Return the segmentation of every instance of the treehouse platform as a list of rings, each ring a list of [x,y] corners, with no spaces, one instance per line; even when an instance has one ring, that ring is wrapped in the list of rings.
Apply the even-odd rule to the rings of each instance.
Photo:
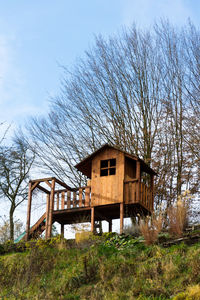
[[[26,233],[25,240],[38,236],[45,230],[46,239],[51,237],[53,223],[58,222],[61,226],[61,234],[64,234],[64,225],[87,222],[91,222],[91,231],[95,232],[95,223],[98,221],[107,221],[109,225],[109,231],[112,231],[112,220],[116,219],[120,219],[120,233],[123,232],[124,217],[145,216],[153,212],[154,202],[154,187],[153,185],[155,172],[142,160],[113,146],[106,144],[75,166],[77,170],[88,178],[86,186],[77,188],[71,187],[54,177],[32,180],[29,183],[28,205],[27,216]],[[34,189],[38,189],[46,194],[46,211],[34,225],[30,228],[32,196]]]

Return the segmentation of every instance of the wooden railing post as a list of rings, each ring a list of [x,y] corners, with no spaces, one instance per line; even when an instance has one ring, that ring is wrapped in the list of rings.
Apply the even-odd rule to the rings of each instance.
[[[151,209],[153,213],[154,207],[154,176],[155,175],[151,174],[151,181],[150,185],[151,195]]]
[[[136,179],[138,180],[137,184],[136,195],[136,201],[139,202],[141,201],[140,189],[141,181],[141,165],[139,161],[137,161],[136,166]]]
[[[82,207],[82,199],[83,191],[80,187],[79,189],[79,201],[78,206],[81,207]]]
[[[89,186],[88,188],[88,185],[85,189],[85,207],[90,206],[90,199],[91,201],[90,196],[90,191],[91,187]]]
[[[29,237],[30,225],[31,211],[32,195],[32,184],[33,183],[29,182],[28,198],[27,216],[26,231],[26,241],[28,241]]]
[[[55,188],[55,179],[52,179],[51,187],[50,200],[49,218],[48,230],[47,234],[47,238],[50,238],[52,233],[52,228],[53,216],[54,204]]]
[[[65,206],[65,192],[61,192],[61,209],[64,210]]]
[[[59,198],[60,194],[61,193],[57,192],[57,204],[56,209],[59,210]]]

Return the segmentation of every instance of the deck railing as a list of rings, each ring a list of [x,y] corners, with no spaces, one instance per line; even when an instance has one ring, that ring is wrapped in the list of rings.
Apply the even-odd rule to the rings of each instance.
[[[90,186],[84,186],[86,187],[81,187],[77,189],[73,189],[73,191],[68,190],[56,191],[55,194],[54,206],[54,210],[60,210],[77,208],[86,207],[90,207],[91,203],[91,190]]]
[[[87,207],[91,206],[91,186],[84,186],[86,187],[81,187],[77,189],[69,190],[65,189],[65,190],[56,191],[55,193],[54,206],[54,210],[61,210],[78,208]],[[124,200],[125,204],[129,204],[136,203],[142,204],[145,208],[152,212],[153,208],[153,194],[150,188],[145,184],[141,182],[139,184],[137,178],[132,180],[124,181]]]
[[[154,210],[153,209],[153,194],[150,187],[149,187],[145,184],[141,182],[139,183],[137,179],[132,179],[134,180],[130,180],[124,181],[124,200],[126,204],[137,203],[141,204],[147,209],[150,211]]]

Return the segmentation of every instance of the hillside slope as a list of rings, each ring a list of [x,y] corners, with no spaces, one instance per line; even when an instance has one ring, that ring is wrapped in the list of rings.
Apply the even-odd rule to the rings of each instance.
[[[46,242],[42,240],[26,245],[26,251],[19,253],[4,254],[0,256],[0,296],[4,299],[91,299],[97,300],[104,299],[189,299],[200,299],[200,243],[190,246],[183,244],[184,243],[166,248],[158,245],[150,246],[145,246],[141,239],[134,239],[128,236],[106,235],[101,238],[96,237],[85,241],[77,246],[65,240],[61,240],[59,237]]]

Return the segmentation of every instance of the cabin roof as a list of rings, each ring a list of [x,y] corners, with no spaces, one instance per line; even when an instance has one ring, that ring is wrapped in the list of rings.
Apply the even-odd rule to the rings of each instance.
[[[139,157],[128,153],[115,146],[112,146],[108,144],[105,144],[102,146],[84,159],[76,165],[75,166],[80,172],[89,178],[91,178],[92,161],[94,157],[107,148],[115,149],[116,150],[121,152],[125,154],[125,156],[133,160],[137,160],[141,162],[142,169],[143,171],[149,173],[147,174],[152,174],[157,175],[157,173],[144,162],[145,161],[139,158]]]

